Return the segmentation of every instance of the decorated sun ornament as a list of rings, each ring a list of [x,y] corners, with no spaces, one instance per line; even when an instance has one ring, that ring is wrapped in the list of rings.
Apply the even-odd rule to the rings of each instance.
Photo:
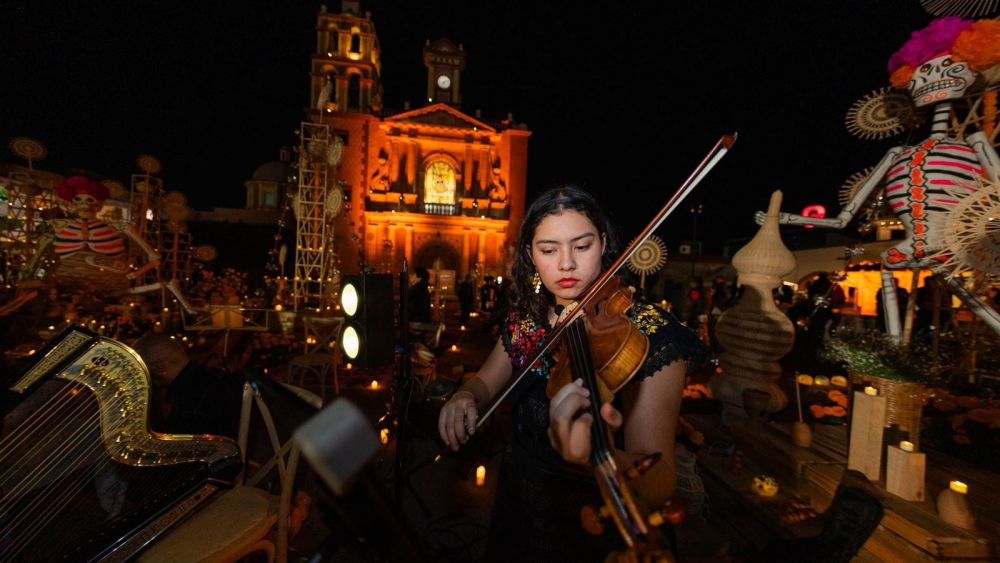
[[[162,166],[158,159],[150,155],[141,155],[137,157],[137,166],[141,169],[148,175],[156,174],[162,170]]]
[[[47,150],[44,145],[37,140],[25,137],[20,137],[10,140],[9,147],[14,154],[30,162],[41,160],[47,156]]]
[[[840,188],[838,200],[841,206],[850,202],[867,180],[874,168],[872,165],[860,171],[856,172],[846,179]],[[878,195],[884,195],[881,190]]]
[[[667,249],[663,241],[655,235],[650,235],[646,240],[642,242],[627,262],[629,269],[635,273],[641,276],[640,287],[644,289],[645,277],[655,273],[661,269],[665,264],[667,259]]]
[[[870,198],[858,228],[860,233],[867,233],[874,229],[877,222],[895,218],[892,210],[888,205],[885,196],[884,181],[874,196]],[[868,167],[851,175],[841,186],[838,199],[841,205],[846,205],[852,200],[871,174],[875,167]]]
[[[968,239],[990,232],[987,209],[992,209],[991,196],[981,200],[968,200],[987,184],[997,183],[1000,158],[987,133],[980,131],[965,135],[952,130],[952,103],[966,96],[974,85],[994,86],[1000,79],[1000,21],[988,20],[970,21],[955,16],[933,20],[926,28],[919,30],[889,59],[888,70],[893,88],[908,91],[916,107],[929,107],[932,113],[930,135],[888,150],[836,217],[818,218],[782,213],[779,218],[781,223],[842,229],[867,208],[884,185],[884,198],[906,235],[882,254],[882,279],[887,332],[896,338],[906,339],[900,322],[896,291],[891,270],[929,270],[942,275],[952,291],[995,332],[1000,334],[1000,313],[988,306],[957,279],[949,275],[949,253],[962,252],[971,243],[956,240],[946,225],[957,225],[952,230],[970,233]],[[995,252],[988,242],[973,245],[981,255],[976,266],[988,268],[995,258],[982,253]],[[767,215],[759,211],[755,219],[762,224]],[[956,219],[969,214],[977,219]]]
[[[846,115],[845,124],[848,131],[853,135],[864,140],[883,139],[900,134],[914,127],[918,122],[913,100],[905,94],[888,86],[873,91],[853,104]]]
[[[921,0],[921,4],[925,11],[936,16],[986,17],[995,17],[1000,15],[1000,0]]]
[[[970,188],[973,192],[955,193],[961,200],[949,214],[935,217],[934,227],[944,238],[943,248],[931,257],[942,261],[941,272],[953,278],[969,274],[985,277],[994,282],[1000,280],[1000,181],[980,182],[978,189]]]
[[[115,200],[124,201],[128,196],[128,191],[124,184],[116,180],[112,180],[103,180],[101,183],[108,188],[109,198]]]

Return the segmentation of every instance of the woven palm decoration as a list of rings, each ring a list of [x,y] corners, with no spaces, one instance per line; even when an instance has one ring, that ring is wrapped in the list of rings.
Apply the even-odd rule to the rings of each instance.
[[[667,258],[667,249],[662,239],[654,235],[650,235],[646,240],[642,242],[627,262],[629,269],[635,273],[640,275],[640,287],[644,289],[645,276],[656,273],[665,265]]]
[[[150,155],[140,155],[137,159],[137,166],[147,174],[156,174],[162,170],[162,165],[156,158]]]
[[[960,16],[966,18],[994,17],[1000,14],[1000,0],[921,0],[921,4],[925,11],[936,16]]]
[[[845,123],[847,130],[856,137],[867,140],[883,139],[900,134],[913,127],[919,122],[914,104],[909,96],[899,91],[887,86],[871,92],[853,104],[846,114]]]
[[[978,278],[1000,279],[1000,182],[984,182],[977,190],[964,196],[950,212],[940,218],[930,229],[942,233],[944,248],[927,258],[943,260],[940,271],[953,277],[971,273]],[[959,190],[954,190],[954,195],[958,195]]]
[[[32,162],[44,159],[47,154],[47,150],[43,144],[34,139],[24,137],[12,138],[9,144],[9,148],[15,155]]]

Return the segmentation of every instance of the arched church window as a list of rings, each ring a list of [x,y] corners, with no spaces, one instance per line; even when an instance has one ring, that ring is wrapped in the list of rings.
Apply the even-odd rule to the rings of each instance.
[[[348,87],[348,109],[353,110],[360,110],[361,96],[361,78],[359,74],[351,74],[349,78]]]
[[[340,53],[339,34],[336,30],[331,30],[329,33],[329,40],[328,51],[335,55]]]
[[[424,204],[447,204],[452,205],[456,203],[456,173],[454,168],[446,162],[440,161],[434,161],[426,168],[424,178]]]
[[[338,88],[337,87],[337,74],[334,70],[326,73],[326,81],[331,85],[329,103],[336,103],[337,101]]]

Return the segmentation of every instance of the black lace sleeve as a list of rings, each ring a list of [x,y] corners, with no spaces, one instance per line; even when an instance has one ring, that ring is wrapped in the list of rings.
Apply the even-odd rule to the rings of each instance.
[[[641,380],[654,374],[666,365],[678,360],[689,361],[689,370],[697,369],[707,361],[708,357],[707,347],[692,331],[682,324],[670,313],[653,304],[638,301],[633,304],[630,314],[633,324],[650,340],[650,349],[645,364],[635,378]]]
[[[499,331],[501,341],[505,351],[509,357],[514,358],[515,348],[516,332],[519,324],[518,319],[518,314],[512,311],[505,319],[501,325]]]

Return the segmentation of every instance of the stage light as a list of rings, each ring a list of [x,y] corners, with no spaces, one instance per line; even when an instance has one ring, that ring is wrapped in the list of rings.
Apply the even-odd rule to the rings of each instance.
[[[347,283],[342,290],[341,302],[344,312],[349,316],[353,316],[356,314],[358,306],[358,291],[352,283]]]
[[[394,318],[393,280],[391,275],[386,274],[346,275],[341,293],[341,302],[345,315],[345,326],[341,340],[343,349],[349,359],[362,368],[376,367],[392,362],[393,358],[395,337]]]
[[[342,338],[342,342],[344,350],[348,357],[353,360],[357,358],[360,350],[360,339],[357,332],[353,326],[347,326],[344,330]]]

